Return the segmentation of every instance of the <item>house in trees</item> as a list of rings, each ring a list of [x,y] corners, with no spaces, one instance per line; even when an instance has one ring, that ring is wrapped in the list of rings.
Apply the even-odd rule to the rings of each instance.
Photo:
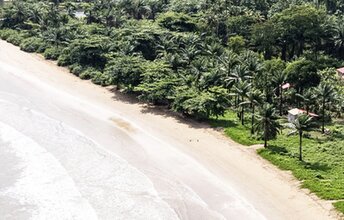
[[[291,88],[291,84],[290,83],[286,83],[282,85],[282,89],[285,90],[286,90],[290,88]]]
[[[299,115],[303,114],[307,114],[307,111],[301,109],[295,108],[288,111],[288,122],[292,123],[297,119]],[[315,118],[320,117],[316,114],[308,112],[308,115],[311,117]]]
[[[340,79],[344,80],[344,67],[337,69],[338,77],[339,75]]]

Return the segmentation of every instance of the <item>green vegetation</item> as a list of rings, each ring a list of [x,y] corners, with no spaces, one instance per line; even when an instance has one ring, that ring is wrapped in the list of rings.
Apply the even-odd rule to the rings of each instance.
[[[309,189],[321,198],[331,200],[344,200],[344,130],[343,121],[338,121],[326,126],[331,130],[331,134],[325,136],[321,132],[321,128],[313,129],[304,129],[302,136],[303,138],[303,160],[300,162],[300,139],[299,132],[295,132],[293,127],[285,127],[280,134],[275,140],[271,140],[267,148],[258,149],[258,152],[262,157],[270,161],[275,165],[284,170],[290,170],[296,178],[302,181],[302,187]],[[245,145],[263,144],[263,141],[256,139],[259,137],[250,135],[250,126],[241,126],[240,121],[234,112],[226,112],[225,117],[214,118],[210,120],[211,125],[215,127],[221,127],[225,129],[225,133],[235,141]],[[338,210],[343,212],[343,202],[333,203]],[[309,117],[305,116],[298,120],[309,123]],[[282,119],[280,124],[285,124],[286,120]],[[249,122],[249,116],[245,119]],[[308,128],[313,128],[310,124]]]
[[[343,213],[344,213],[344,201],[342,201],[334,203],[335,208],[339,211]]]
[[[312,131],[310,130],[314,127],[316,127],[316,125],[313,121],[313,118],[307,115],[300,115],[292,124],[293,131],[289,134],[295,134],[295,133],[299,135],[299,160],[302,161],[303,161],[303,151],[302,147],[303,141],[303,135],[308,131]]]
[[[291,170],[297,178],[301,179],[303,186],[309,188],[323,198],[340,200],[344,198],[343,156],[344,132],[342,120],[344,109],[344,86],[335,69],[344,66],[344,2],[339,0],[200,0],[53,0],[16,0],[0,8],[0,38],[20,47],[24,51],[42,53],[46,59],[57,60],[58,65],[69,67],[71,73],[81,78],[103,86],[114,86],[118,91],[133,94],[143,101],[164,106],[185,116],[210,122],[213,126],[225,128],[225,133],[234,140],[245,145],[264,144],[265,148],[259,151],[262,156],[283,169]],[[306,114],[313,113],[320,116],[312,119],[303,116],[286,126],[285,118],[288,110],[294,108],[303,108]],[[343,203],[339,202],[336,206],[338,210],[343,210]],[[296,130],[299,136],[287,136]]]
[[[267,141],[270,140],[275,139],[280,132],[281,125],[278,121],[278,117],[276,115],[275,109],[272,105],[268,104],[266,104],[261,108],[257,118],[258,118],[257,122],[254,125],[254,131],[261,135],[261,136],[264,141],[264,146],[266,149],[267,145]]]
[[[233,140],[238,143],[248,146],[262,143],[262,141],[258,139],[256,135],[250,135],[250,126],[246,125],[241,125],[241,121],[237,116],[237,114],[233,111],[227,111],[224,115],[217,118],[213,117],[207,121],[211,124],[211,126],[218,128],[224,128],[224,133],[228,136]]]
[[[272,150],[272,146],[269,150],[264,149],[259,151],[260,155],[267,159],[280,168],[286,170],[291,170],[294,176],[302,181],[302,186],[309,189],[317,194],[320,198],[334,200],[343,199],[343,168],[338,167],[341,164],[333,164],[333,160],[339,163],[339,159],[343,160],[343,157],[338,158],[325,158],[328,160],[320,161],[319,163],[319,157],[326,157],[319,153],[311,153],[315,150],[322,150],[325,146],[311,142],[307,143],[307,147],[314,149],[305,150],[308,162],[297,162],[298,157],[293,158],[292,153],[290,152],[296,151],[295,147],[290,144],[283,143],[283,147],[279,147],[275,146]],[[337,147],[332,153],[341,149],[336,145],[330,147]],[[294,143],[297,147],[297,140],[293,140]],[[282,144],[281,142],[276,142],[276,144]],[[286,154],[291,154],[287,156]]]
[[[287,136],[287,131],[277,139],[271,142],[271,145],[266,149],[262,149],[258,151],[260,155],[267,159],[280,168],[286,170],[291,170],[295,176],[302,181],[302,186],[309,189],[323,199],[336,200],[344,199],[344,138],[343,140],[344,131],[343,127],[336,126],[338,127],[333,129],[333,134],[328,136],[321,135],[321,131],[311,132],[306,136],[304,136],[304,161],[298,161],[298,155],[299,139],[297,135],[290,137]]]

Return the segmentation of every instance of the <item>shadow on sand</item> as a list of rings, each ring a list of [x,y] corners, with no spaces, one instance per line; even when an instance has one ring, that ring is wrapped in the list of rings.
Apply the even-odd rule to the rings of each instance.
[[[169,109],[167,105],[155,105],[147,103],[142,101],[137,98],[136,94],[132,94],[126,93],[121,92],[115,88],[108,88],[108,90],[114,94],[112,98],[117,101],[120,101],[127,104],[139,105],[141,108],[141,113],[144,114],[150,114],[164,117],[165,118],[172,118],[178,122],[181,123],[186,124],[188,127],[198,129],[205,129],[203,128],[215,129],[210,125],[208,120],[197,120],[194,118],[184,115],[180,113],[174,112],[170,109]]]

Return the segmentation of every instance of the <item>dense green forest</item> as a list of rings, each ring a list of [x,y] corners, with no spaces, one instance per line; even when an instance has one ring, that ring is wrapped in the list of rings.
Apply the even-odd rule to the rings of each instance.
[[[42,52],[47,59],[57,59],[59,65],[68,66],[72,73],[84,79],[90,79],[95,83],[103,85],[115,85],[122,91],[137,94],[140,99],[156,104],[164,104],[181,113],[199,118],[207,118],[212,115],[222,115],[228,107],[241,110],[240,117],[244,118],[245,109],[253,108],[250,99],[261,98],[261,102],[267,102],[278,108],[279,113],[283,115],[287,106],[303,106],[316,113],[322,113],[321,103],[308,103],[309,96],[316,95],[317,85],[323,86],[327,82],[334,90],[338,90],[335,68],[343,65],[344,47],[344,4],[339,1],[310,2],[304,1],[267,1],[263,0],[249,1],[220,1],[136,0],[102,1],[51,1],[17,0],[3,9],[1,15],[2,38],[20,46],[24,50],[30,52]],[[329,111],[340,114],[343,110],[343,101],[339,95],[336,99],[327,100]],[[281,85],[288,82],[294,86],[282,99]],[[84,20],[76,18],[76,12],[85,12]]]
[[[140,100],[156,105],[162,105],[187,116],[226,128],[226,133],[235,140],[246,145],[264,142],[265,148],[260,154],[282,168],[292,170],[297,178],[304,180],[304,185],[325,199],[344,200],[344,132],[342,115],[344,111],[344,85],[335,69],[344,66],[344,0],[83,0],[49,0],[17,0],[6,4],[0,10],[0,37],[28,52],[42,53],[46,59],[57,60],[59,65],[68,67],[73,74],[103,86],[114,86],[119,91],[136,95]],[[286,113],[291,108],[300,108],[318,115],[315,119],[305,114],[286,127]],[[344,202],[337,202],[335,206],[344,213]],[[303,159],[302,151],[307,152],[308,160]],[[273,140],[269,148],[268,140]],[[330,169],[322,169],[324,164]]]

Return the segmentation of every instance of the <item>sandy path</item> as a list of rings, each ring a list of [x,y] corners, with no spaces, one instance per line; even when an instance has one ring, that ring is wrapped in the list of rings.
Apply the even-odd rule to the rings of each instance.
[[[246,148],[227,139],[220,133],[201,124],[180,119],[166,112],[147,108],[126,97],[109,92],[108,89],[99,87],[89,82],[80,80],[69,73],[66,69],[58,67],[51,62],[46,61],[39,56],[25,53],[4,41],[0,41],[0,64],[3,69],[7,69],[7,75],[1,80],[15,80],[22,81],[21,88],[26,86],[36,88],[42,91],[42,100],[49,100],[47,104],[43,105],[38,98],[33,104],[42,111],[50,111],[49,117],[58,118],[104,147],[107,152],[112,152],[119,156],[144,174],[153,184],[160,198],[166,202],[177,214],[180,219],[214,219],[220,216],[230,219],[257,219],[263,216],[268,219],[336,219],[332,206],[329,202],[322,201],[311,195],[305,190],[299,189],[299,184],[290,174],[278,170],[259,157],[253,149]],[[184,183],[195,195],[185,196],[177,190],[186,189],[174,186],[179,183]],[[202,204],[193,201],[189,201],[185,198],[191,198],[198,197]],[[23,94],[27,93],[33,97],[38,94],[29,94],[29,88],[23,88]],[[118,144],[114,145],[111,135],[115,136]],[[58,152],[52,154],[58,159]],[[55,103],[62,102],[64,107]],[[172,197],[175,192],[179,197]],[[0,207],[2,202],[0,197]]]

